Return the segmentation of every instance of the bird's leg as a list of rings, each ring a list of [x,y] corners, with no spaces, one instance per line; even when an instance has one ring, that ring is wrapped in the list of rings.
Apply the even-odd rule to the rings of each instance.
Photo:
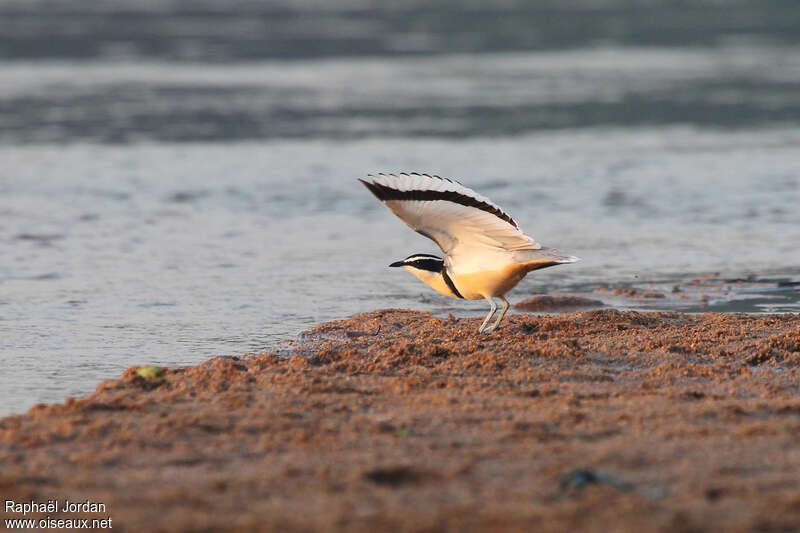
[[[491,297],[486,299],[491,303],[491,308],[489,312],[483,322],[479,328],[479,333],[484,332],[486,325],[492,316],[497,310],[497,306]]]
[[[501,312],[499,316],[492,325],[484,330],[484,332],[489,332],[493,331],[498,328],[499,325],[507,311],[509,307],[509,303],[507,301],[504,297],[500,296],[499,298],[502,303],[502,308]]]

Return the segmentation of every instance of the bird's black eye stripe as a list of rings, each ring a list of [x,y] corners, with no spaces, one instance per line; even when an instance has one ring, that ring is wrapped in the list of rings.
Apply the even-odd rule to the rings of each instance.
[[[443,261],[439,259],[431,258],[419,258],[419,256],[416,260],[404,262],[409,266],[422,270],[425,270],[433,272],[441,272],[443,265]]]

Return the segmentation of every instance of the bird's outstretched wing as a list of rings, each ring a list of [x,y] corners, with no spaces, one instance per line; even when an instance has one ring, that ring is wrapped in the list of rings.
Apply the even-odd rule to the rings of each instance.
[[[368,180],[360,180],[372,193],[411,228],[436,242],[445,254],[450,254],[458,247],[511,251],[540,249],[541,245],[522,232],[515,221],[499,207],[483,196],[453,180],[425,174],[412,173],[386,174],[368,175]]]

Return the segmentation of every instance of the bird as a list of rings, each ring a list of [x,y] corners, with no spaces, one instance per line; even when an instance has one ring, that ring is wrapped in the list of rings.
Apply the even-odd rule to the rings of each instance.
[[[370,174],[359,180],[374,196],[412,229],[435,242],[442,251],[443,257],[422,253],[413,254],[400,261],[392,262],[389,267],[401,267],[438,292],[449,297],[471,300],[486,299],[490,304],[489,312],[478,329],[478,333],[487,333],[498,329],[509,307],[505,295],[512,289],[531,271],[578,261],[578,257],[562,254],[555,249],[544,247],[522,231],[516,221],[492,201],[453,179],[417,172]],[[496,298],[502,303],[502,309],[493,324],[487,325],[497,310]]]

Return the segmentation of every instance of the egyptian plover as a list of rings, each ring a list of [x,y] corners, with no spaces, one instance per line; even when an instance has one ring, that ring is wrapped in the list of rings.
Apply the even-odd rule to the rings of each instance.
[[[516,222],[505,212],[487,198],[451,179],[416,173],[385,174],[381,173],[359,180],[390,210],[414,230],[436,242],[444,254],[443,258],[428,254],[414,254],[389,266],[403,268],[440,293],[451,297],[473,300],[485,298],[490,302],[491,309],[479,328],[479,333],[496,330],[510,306],[504,297],[529,271],[577,261],[578,257],[562,255],[554,249],[544,247],[522,232]],[[494,297],[502,301],[502,311],[492,325],[486,326],[497,310]]]

